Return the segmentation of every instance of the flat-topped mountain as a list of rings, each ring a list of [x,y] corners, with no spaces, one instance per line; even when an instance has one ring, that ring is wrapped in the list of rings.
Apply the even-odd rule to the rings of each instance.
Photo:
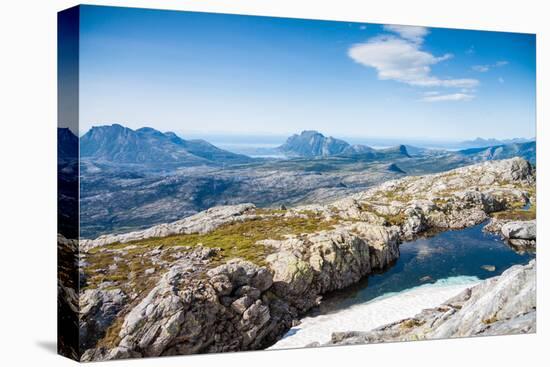
[[[163,133],[152,128],[146,127],[135,130],[116,124],[108,126],[92,127],[80,140],[80,155],[84,158],[92,158],[99,161],[105,161],[117,163],[134,164],[185,165],[195,165],[233,163],[239,163],[251,161],[249,157],[242,155],[228,152],[202,140],[186,140],[182,139],[172,132]]]

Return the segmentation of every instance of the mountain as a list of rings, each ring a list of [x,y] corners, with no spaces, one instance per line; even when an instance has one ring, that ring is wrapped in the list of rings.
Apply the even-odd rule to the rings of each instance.
[[[351,145],[344,149],[344,150],[340,155],[350,156],[355,155],[363,155],[370,156],[374,158],[376,155],[376,150],[368,146],[359,144],[354,144],[356,145]]]
[[[345,157],[354,157],[366,159],[380,159],[401,156],[410,157],[405,146],[402,145],[390,148],[377,150],[365,145],[358,144],[351,145],[345,141],[331,137],[327,137],[316,131],[311,130],[307,131],[302,131],[299,135],[295,134],[288,138],[284,144],[276,149],[290,157],[317,158],[322,158],[338,156]]]
[[[350,144],[342,140],[331,137],[326,137],[322,134],[313,130],[305,130],[307,131],[302,131],[300,135],[295,134],[288,138],[286,142],[278,148],[281,151],[290,156],[309,157],[326,157],[340,154],[350,147]]]
[[[511,144],[531,142],[536,139],[532,138],[533,139],[521,138],[505,139],[501,140],[492,138],[484,139],[479,137],[473,140],[463,141],[459,143],[459,146],[466,149],[469,148],[484,148],[488,147],[506,145]]]
[[[495,146],[467,149],[459,151],[456,153],[475,161],[481,161],[505,159],[513,157],[521,157],[534,164],[536,161],[536,144],[535,140],[530,142],[522,143],[517,143]]]
[[[67,159],[73,159],[78,157],[78,138],[70,129],[66,128],[57,128],[58,150],[58,160]]]
[[[384,155],[385,157],[394,156],[403,156],[409,158],[411,157],[406,146],[404,145],[399,145],[399,146],[382,149],[377,150],[378,155]]]
[[[129,164],[144,164],[188,166],[211,164],[228,164],[249,162],[251,158],[223,150],[203,140],[186,140],[182,139],[172,132],[163,133],[152,128],[146,127],[135,130],[116,124],[108,126],[93,127],[80,139],[80,155],[84,158],[91,158],[95,160]]]

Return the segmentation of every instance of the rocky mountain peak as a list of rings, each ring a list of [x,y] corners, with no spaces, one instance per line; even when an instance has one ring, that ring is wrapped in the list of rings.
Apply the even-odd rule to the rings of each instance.
[[[238,163],[250,161],[248,157],[226,151],[204,141],[186,140],[182,139],[172,132],[164,133],[150,127],[144,127],[134,130],[118,124],[94,127],[87,132],[81,139],[80,155],[84,158],[89,158],[99,161],[127,164],[144,164],[189,166],[209,164]]]

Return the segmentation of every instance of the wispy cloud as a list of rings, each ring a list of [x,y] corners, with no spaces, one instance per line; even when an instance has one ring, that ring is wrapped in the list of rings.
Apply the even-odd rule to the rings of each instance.
[[[477,65],[472,66],[472,70],[479,72],[488,72],[490,69],[504,66],[508,64],[508,61],[503,60],[501,61],[497,61],[497,62],[493,64]]]
[[[439,57],[420,49],[422,43],[417,41],[421,35],[426,35],[428,31],[422,32],[418,30],[407,32],[399,25],[400,35],[406,35],[407,38],[400,38],[393,36],[385,35],[372,38],[366,42],[353,45],[348,51],[349,57],[359,64],[376,69],[379,80],[392,80],[420,87],[439,87],[474,88],[479,84],[479,80],[466,78],[440,78],[432,75],[431,66],[451,58],[453,54],[446,54]],[[398,26],[387,26],[393,29]]]
[[[443,94],[429,95],[425,95],[422,99],[422,101],[429,102],[433,102],[456,101],[467,101],[471,100],[475,97],[473,94],[461,93],[454,93],[450,94]]]
[[[391,32],[396,33],[402,38],[415,43],[422,43],[425,37],[429,32],[428,28],[416,26],[392,25],[385,25],[384,28],[387,31]]]
[[[474,65],[473,67],[472,65],[472,70],[479,72],[485,72],[489,71],[490,67],[487,65]]]

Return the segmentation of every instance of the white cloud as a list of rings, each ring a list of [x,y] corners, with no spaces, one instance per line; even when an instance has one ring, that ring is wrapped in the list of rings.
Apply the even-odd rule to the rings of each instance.
[[[385,25],[384,28],[387,31],[396,33],[402,38],[410,41],[416,43],[422,43],[425,37],[429,32],[428,28],[415,26],[393,25]]]
[[[489,70],[489,66],[487,65],[475,65],[471,67],[474,71],[481,72],[487,72]]]
[[[472,70],[479,72],[486,72],[493,68],[500,67],[504,66],[508,64],[508,61],[503,61],[497,61],[496,63],[492,64],[480,65],[476,65],[472,66]]]
[[[504,79],[501,77],[498,78],[499,83],[502,83],[500,84],[504,83]]]
[[[380,36],[372,38],[366,42],[353,45],[348,51],[349,57],[359,64],[376,69],[379,79],[384,80],[392,80],[408,84],[409,85],[423,87],[440,87],[473,88],[479,84],[478,80],[474,79],[454,79],[450,78],[446,79],[439,78],[431,74],[431,66],[443,61],[451,58],[453,54],[447,54],[438,57],[420,49],[420,43],[412,41],[410,41],[411,34],[407,34],[409,38],[403,39],[392,36]],[[422,34],[418,30],[417,35]]]
[[[470,94],[460,93],[455,93],[451,94],[437,95],[430,96],[426,96],[422,98],[422,101],[429,102],[433,102],[454,101],[468,101],[473,99],[474,95]]]
[[[424,92],[423,95],[426,96],[433,96],[438,95],[441,93],[438,91],[427,91],[429,92]]]

